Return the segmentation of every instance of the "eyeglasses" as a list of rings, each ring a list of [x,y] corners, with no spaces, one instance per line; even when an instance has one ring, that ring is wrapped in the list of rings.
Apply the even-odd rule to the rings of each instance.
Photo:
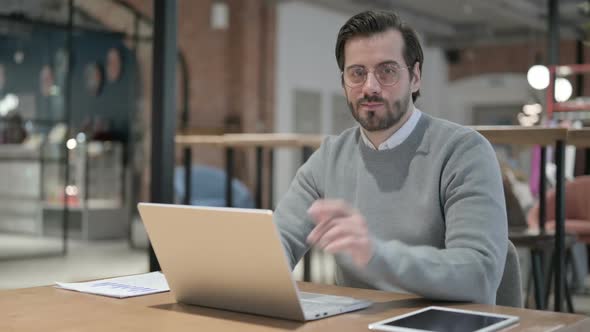
[[[383,63],[378,65],[372,70],[378,82],[383,86],[391,86],[396,84],[399,82],[401,70],[409,68],[413,66],[400,67],[392,63]],[[370,71],[372,71],[362,66],[353,66],[346,69],[342,74],[343,81],[347,86],[352,88],[362,86],[365,82]]]

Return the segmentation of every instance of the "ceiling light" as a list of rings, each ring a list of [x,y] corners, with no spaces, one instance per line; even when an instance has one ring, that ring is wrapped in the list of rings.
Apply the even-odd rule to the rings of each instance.
[[[565,78],[557,78],[555,82],[555,100],[558,102],[562,102],[566,101],[571,97],[573,90],[573,88],[570,82]]]
[[[14,60],[16,64],[21,64],[24,60],[24,54],[23,52],[19,50],[14,53]]]
[[[69,150],[72,150],[76,148],[77,147],[77,143],[76,139],[70,138],[72,139],[67,140],[66,145]]]
[[[212,29],[223,30],[228,29],[229,25],[229,8],[228,4],[222,1],[216,1],[211,4],[210,23]]]
[[[527,80],[530,86],[537,90],[541,90],[546,89],[549,84],[549,78],[550,74],[548,68],[542,65],[534,65],[528,70],[527,75]]]
[[[0,116],[5,116],[10,112],[14,110],[18,107],[19,103],[19,99],[16,95],[9,93],[7,94],[6,94],[4,98],[0,99]]]

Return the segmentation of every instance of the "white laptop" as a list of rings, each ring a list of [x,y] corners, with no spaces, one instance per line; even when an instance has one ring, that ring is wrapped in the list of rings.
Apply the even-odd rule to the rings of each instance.
[[[318,319],[365,308],[372,304],[368,301],[346,297],[300,292],[292,276],[289,264],[272,217],[272,212],[268,210],[202,207],[179,205],[139,203],[138,209],[163,272],[177,301],[184,303],[301,321]]]

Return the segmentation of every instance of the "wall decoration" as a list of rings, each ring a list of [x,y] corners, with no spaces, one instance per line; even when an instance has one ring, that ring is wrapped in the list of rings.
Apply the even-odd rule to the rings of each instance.
[[[42,96],[47,97],[51,95],[52,89],[55,83],[54,74],[52,68],[48,65],[44,65],[41,70],[39,75],[39,80],[40,92]]]
[[[5,72],[5,68],[3,64],[0,64],[0,91],[2,91],[4,89],[6,81]]]
[[[59,48],[55,53],[55,71],[58,77],[63,77],[67,74],[68,66],[68,54],[67,50],[63,48]]]
[[[85,75],[86,87],[89,93],[93,96],[98,96],[102,91],[103,84],[104,78],[103,69],[101,65],[97,63],[92,63],[87,65],[85,71]]]
[[[121,76],[122,72],[122,58],[119,49],[115,48],[110,48],[107,53],[106,64],[106,74],[108,82],[114,82],[118,81]]]

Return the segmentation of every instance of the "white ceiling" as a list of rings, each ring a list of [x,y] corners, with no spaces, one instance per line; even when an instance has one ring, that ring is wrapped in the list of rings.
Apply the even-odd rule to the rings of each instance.
[[[64,27],[68,24],[68,0],[0,0],[0,34],[18,35],[24,38],[32,33],[31,25],[26,21],[41,22]],[[74,5],[74,13],[73,22],[74,26],[95,30],[114,30],[125,33],[129,36],[134,33],[134,15],[125,5],[124,0],[75,0]],[[149,19],[142,18],[139,22],[139,34],[144,37],[149,38],[152,32],[151,24]]]
[[[367,9],[392,9],[398,11],[403,18],[418,30],[429,43],[447,48],[486,43],[498,43],[515,40],[544,39],[547,31],[548,0],[267,0],[276,2],[287,1],[306,1],[312,4],[322,6],[351,15]],[[64,24],[67,20],[67,0],[1,0],[0,15],[8,15],[21,14],[29,18]],[[119,0],[76,0],[75,4],[77,9],[74,23],[78,26],[100,28],[102,23],[92,17],[94,12],[107,10],[110,14],[106,16],[115,19],[108,22],[121,30],[131,32],[133,19],[127,10],[118,4]],[[590,0],[558,0],[560,13],[560,33],[562,38],[579,38],[582,26],[590,21],[590,15],[583,15],[583,7],[590,11]]]
[[[1,0],[0,14],[4,15],[23,16],[32,19],[42,20],[48,22],[66,24],[68,17],[68,0]],[[84,15],[78,11],[75,14],[75,20],[87,25],[91,24],[95,26],[98,22],[90,17]]]
[[[485,43],[497,43],[519,39],[536,38],[543,38],[548,29],[548,0],[542,0],[308,0],[307,2],[319,5],[350,14],[369,9],[391,9],[397,11],[402,17],[406,21],[422,33],[426,39],[432,43],[447,47],[471,45]],[[584,15],[583,10],[589,6],[589,0],[559,0],[560,22],[560,33],[562,38],[579,38],[582,24],[590,21],[590,16]]]

